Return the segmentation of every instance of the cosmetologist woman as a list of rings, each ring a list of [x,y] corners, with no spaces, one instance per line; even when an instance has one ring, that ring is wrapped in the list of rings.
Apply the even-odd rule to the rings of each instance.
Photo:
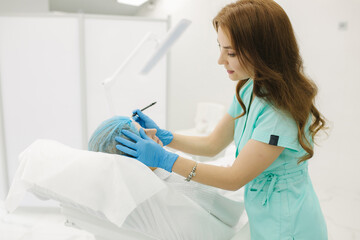
[[[303,72],[303,66],[293,29],[287,14],[277,3],[271,0],[241,0],[224,7],[213,20],[213,25],[216,31],[220,52],[218,63],[224,66],[230,79],[237,82],[234,99],[227,112],[211,134],[205,137],[179,135],[160,128],[147,116],[139,110],[134,110],[138,114],[134,118],[142,127],[158,129],[156,134],[165,145],[187,153],[206,156],[214,156],[223,150],[234,140],[237,151],[232,167],[224,167],[195,162],[177,155],[166,150],[147,137],[141,128],[139,137],[126,131],[122,132],[135,142],[122,139],[117,148],[151,167],[160,167],[170,172],[173,171],[186,179],[227,190],[237,190],[244,186],[245,207],[249,218],[251,240],[273,239],[278,240],[320,240],[327,239],[327,229],[322,212],[308,173],[308,161],[314,154],[313,146],[315,137],[319,130],[325,129],[325,120],[313,103],[317,92],[317,87]]]

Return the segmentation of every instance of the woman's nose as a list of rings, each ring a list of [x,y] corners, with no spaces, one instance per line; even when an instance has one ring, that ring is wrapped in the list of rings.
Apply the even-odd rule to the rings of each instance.
[[[224,65],[225,63],[224,57],[222,52],[221,52],[218,60],[218,64],[220,65]]]

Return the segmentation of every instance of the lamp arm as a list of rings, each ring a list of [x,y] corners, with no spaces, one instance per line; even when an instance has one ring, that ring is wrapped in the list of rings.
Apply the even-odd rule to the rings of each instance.
[[[158,48],[157,48],[153,54],[146,63],[140,72],[143,75],[147,75],[150,71],[159,61],[167,52],[170,48],[183,33],[191,23],[191,21],[187,19],[183,19],[178,22],[178,24],[169,31],[164,38],[160,43]]]
[[[123,71],[129,63],[139,51],[142,47],[144,44],[153,39],[155,39],[154,35],[151,31],[144,36],[144,37],[128,56],[125,60],[110,77],[105,79],[102,83],[103,86],[112,86],[115,81],[114,81],[119,74]]]

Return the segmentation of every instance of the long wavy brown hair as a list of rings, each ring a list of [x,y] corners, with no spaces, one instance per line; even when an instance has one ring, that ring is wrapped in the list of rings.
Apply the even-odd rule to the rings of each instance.
[[[312,141],[319,130],[325,128],[325,119],[315,106],[314,102],[317,91],[317,87],[314,82],[304,75],[303,66],[296,40],[290,20],[284,10],[275,2],[271,0],[241,0],[224,7],[213,20],[214,27],[217,31],[220,26],[228,35],[231,41],[232,47],[235,51],[240,63],[246,70],[253,69],[254,73],[253,79],[254,83],[253,91],[256,96],[264,99],[276,107],[290,114],[296,122],[298,129],[298,140],[301,146],[307,153],[299,159],[298,163],[310,159],[314,153],[312,145],[306,137],[306,125],[311,113],[312,121],[309,130]],[[239,91],[247,81],[239,81],[236,87],[236,96],[244,112],[235,119],[245,116],[246,109],[242,100],[239,95]]]

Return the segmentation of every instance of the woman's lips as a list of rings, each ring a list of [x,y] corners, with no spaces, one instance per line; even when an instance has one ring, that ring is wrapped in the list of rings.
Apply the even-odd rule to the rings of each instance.
[[[235,71],[227,70],[228,74],[233,74],[234,72]]]

